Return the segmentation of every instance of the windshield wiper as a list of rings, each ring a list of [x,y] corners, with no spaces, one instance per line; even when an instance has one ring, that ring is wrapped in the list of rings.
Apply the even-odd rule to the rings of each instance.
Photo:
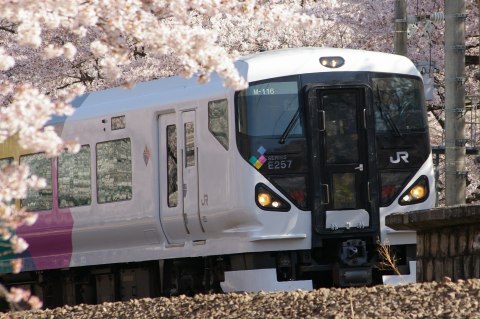
[[[278,142],[280,144],[284,144],[286,140],[286,139],[294,127],[300,116],[300,106],[299,106],[296,111],[294,115],[285,129]]]
[[[381,114],[384,119],[395,133],[396,136],[401,137],[402,137],[402,134],[399,129],[395,122],[392,119],[389,112],[384,108],[378,86],[377,87],[377,97],[378,101],[377,103]]]

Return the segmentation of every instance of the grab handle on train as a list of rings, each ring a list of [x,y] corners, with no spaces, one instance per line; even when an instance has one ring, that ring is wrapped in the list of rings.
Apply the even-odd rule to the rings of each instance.
[[[364,169],[364,168],[363,164],[359,164],[359,166],[355,167],[354,170],[363,171]]]
[[[326,120],[325,111],[321,110],[320,112],[319,110],[320,120],[319,131],[325,131],[326,127]]]
[[[329,204],[330,193],[329,190],[329,185],[327,184],[322,184],[322,186],[324,190],[324,195],[325,195],[322,201],[323,204],[325,205]]]

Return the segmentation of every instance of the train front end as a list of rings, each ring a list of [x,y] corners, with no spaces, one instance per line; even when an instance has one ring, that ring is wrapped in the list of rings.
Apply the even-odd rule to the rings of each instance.
[[[405,58],[386,54],[348,50],[312,50],[303,57],[284,56],[283,65],[291,66],[298,72],[266,78],[258,76],[247,89],[236,93],[235,100],[237,145],[242,158],[269,181],[255,185],[255,201],[260,210],[287,212],[292,205],[303,211],[311,212],[312,241],[310,250],[296,251],[284,258],[278,258],[277,267],[278,278],[285,280],[312,279],[314,287],[327,286],[355,286],[381,283],[384,275],[392,274],[394,270],[385,268],[379,248],[388,248],[397,260],[395,272],[407,275],[416,273],[410,266],[415,258],[415,232],[395,232],[384,225],[385,216],[392,213],[432,208],[435,203],[435,185],[422,80],[412,63]],[[257,60],[248,65],[252,70]]]

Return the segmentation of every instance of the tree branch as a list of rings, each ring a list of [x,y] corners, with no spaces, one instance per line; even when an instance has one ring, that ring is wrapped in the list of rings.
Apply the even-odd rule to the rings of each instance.
[[[15,25],[7,26],[0,25],[0,30],[5,31],[10,33],[15,34],[16,32],[14,28]]]

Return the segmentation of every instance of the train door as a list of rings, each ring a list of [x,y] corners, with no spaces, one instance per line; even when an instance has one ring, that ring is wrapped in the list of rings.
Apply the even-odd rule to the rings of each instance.
[[[311,131],[312,168],[313,172],[314,198],[313,208],[314,214],[314,228],[319,232],[341,229],[361,229],[369,226],[370,220],[370,200],[368,176],[367,139],[366,125],[367,121],[367,112],[365,106],[365,90],[361,88],[348,88],[336,89],[315,88],[308,90],[308,100],[309,124]]]
[[[169,243],[183,243],[187,237],[192,240],[203,239],[203,230],[200,220],[198,205],[198,166],[195,119],[195,111],[181,112],[180,123],[177,122],[177,113],[160,115],[159,120],[159,142],[160,218],[162,227]]]
[[[195,118],[195,111],[182,112],[183,148],[183,163],[182,168],[183,190],[183,214],[186,228],[193,240],[203,239],[204,230],[201,223],[199,205],[199,196],[198,163],[197,130]]]
[[[169,243],[183,243],[188,235],[188,231],[183,213],[183,201],[180,200],[181,192],[179,179],[182,163],[182,154],[179,142],[179,131],[175,112],[170,114],[165,114],[160,116],[158,121],[159,139],[159,159],[158,163],[159,167],[160,217],[161,225]]]

